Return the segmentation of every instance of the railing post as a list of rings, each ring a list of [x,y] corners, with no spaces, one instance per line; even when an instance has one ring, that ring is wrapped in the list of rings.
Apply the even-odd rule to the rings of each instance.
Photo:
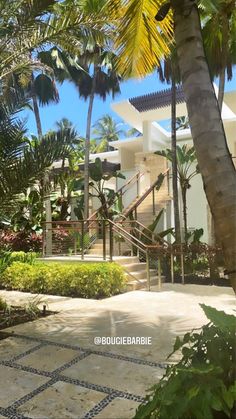
[[[135,213],[135,217],[134,217],[136,221],[137,219],[137,208],[136,206],[134,211]]]
[[[181,245],[181,270],[182,282],[183,286],[185,284],[184,275],[184,257],[182,243]]]
[[[109,228],[110,238],[109,236],[110,248],[110,261],[114,260],[113,259],[113,230],[112,225],[110,222]]]
[[[155,209],[155,188],[153,188],[152,193],[152,202],[153,210],[153,214],[154,216],[156,212]]]
[[[174,258],[172,248],[171,246],[171,283],[174,283]]]
[[[83,261],[84,257],[84,220],[82,220],[81,229],[82,242],[81,245],[82,243],[81,252],[81,258]]]
[[[78,233],[76,228],[76,224],[71,224],[72,231],[75,233],[73,233],[74,237],[74,253],[76,256],[77,252],[77,243],[78,237],[77,233]]]
[[[140,194],[139,179],[139,174],[136,175],[137,189],[137,196],[138,198]]]
[[[149,255],[149,251],[147,248],[146,257],[146,262],[147,278],[147,290],[150,291],[150,262]]]
[[[102,221],[103,229],[102,233],[103,239],[103,259],[105,262],[106,258],[106,221],[104,220]]]
[[[161,277],[161,259],[159,255],[158,260],[158,287],[160,291],[161,289],[162,282]]]

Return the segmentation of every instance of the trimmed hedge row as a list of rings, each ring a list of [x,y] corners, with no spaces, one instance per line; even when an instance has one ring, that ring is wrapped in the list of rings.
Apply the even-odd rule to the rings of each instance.
[[[123,290],[125,283],[124,273],[121,267],[114,263],[84,263],[68,264],[54,263],[46,264],[42,262],[36,262],[32,265],[27,263],[15,262],[6,269],[2,275],[1,280],[2,285],[9,289],[13,289],[35,293],[39,293],[87,298],[95,298],[108,297],[119,293]]]

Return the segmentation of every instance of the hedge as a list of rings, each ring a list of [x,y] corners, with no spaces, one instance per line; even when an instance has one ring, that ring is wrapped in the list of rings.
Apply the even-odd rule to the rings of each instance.
[[[125,278],[124,273],[121,267],[114,263],[84,263],[68,264],[54,263],[46,264],[42,262],[37,262],[33,264],[19,262],[15,262],[5,270],[1,277],[1,284],[8,289],[13,289],[35,293],[39,293],[87,298],[95,298],[108,297],[119,293],[123,290],[125,283]]]

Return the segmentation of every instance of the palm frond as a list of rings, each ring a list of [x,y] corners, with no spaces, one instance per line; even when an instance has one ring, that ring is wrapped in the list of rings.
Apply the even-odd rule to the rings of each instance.
[[[169,47],[173,34],[173,25],[171,11],[163,21],[157,23],[155,17],[158,10],[163,3],[163,0],[128,0],[124,1],[116,0],[110,0],[110,8],[112,14],[117,20],[116,30],[118,34],[115,43],[115,48],[118,58],[117,63],[117,67],[120,74],[125,77],[135,76],[142,77],[153,71],[155,67],[159,65],[160,61],[164,56],[169,54]]]

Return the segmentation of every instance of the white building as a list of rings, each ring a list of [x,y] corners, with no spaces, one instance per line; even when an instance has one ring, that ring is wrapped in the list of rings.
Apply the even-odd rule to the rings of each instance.
[[[162,121],[171,119],[171,89],[137,97],[112,104],[112,108],[124,122],[137,129],[142,135],[136,137],[119,140],[110,144],[116,151],[91,155],[91,161],[98,157],[114,163],[120,163],[121,172],[126,176],[126,180],[111,181],[109,186],[117,190],[128,181],[131,182],[124,188],[123,201],[124,210],[128,210],[137,202],[156,180],[159,174],[165,172],[168,166],[166,159],[154,154],[155,151],[171,147],[171,132],[163,128]],[[170,176],[167,176],[159,192],[149,193],[137,209],[138,220],[147,226],[154,219],[154,215],[163,207],[165,214],[161,228],[174,227],[173,216],[173,206]],[[188,191],[187,196],[188,218],[188,225],[189,229],[204,228],[203,241],[209,242],[209,212],[200,174],[192,179],[191,183],[192,187]],[[229,149],[234,158],[236,154],[236,90],[225,93],[222,115]],[[182,89],[177,89],[177,116],[187,116],[187,111]],[[190,129],[177,130],[177,141],[179,145],[187,144],[192,145],[192,141]],[[180,215],[182,215],[182,204],[180,198]]]

